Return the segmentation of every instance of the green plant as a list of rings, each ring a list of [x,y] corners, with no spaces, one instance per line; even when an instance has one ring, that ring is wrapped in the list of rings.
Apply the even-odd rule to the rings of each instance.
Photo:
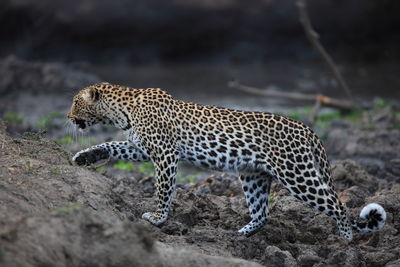
[[[134,171],[135,168],[134,167],[132,163],[130,162],[126,162],[122,160],[119,160],[119,161],[113,164],[113,167],[121,170],[128,171]]]
[[[99,173],[104,174],[106,172],[106,168],[104,167],[99,167],[95,169],[97,170],[95,171],[101,172]]]
[[[323,113],[317,116],[315,123],[316,126],[320,128],[325,128],[329,126],[333,120],[343,118],[343,114],[339,111],[331,111],[333,112]]]
[[[177,181],[181,183],[185,183],[194,184],[196,183],[196,177],[194,175],[190,175],[186,176],[186,177],[181,174],[179,175],[178,173],[177,177],[178,175]]]
[[[60,175],[61,173],[61,169],[57,168],[53,168],[50,170],[50,174],[56,176],[56,175]]]
[[[26,161],[24,164],[25,170],[27,174],[37,174],[38,170],[38,168],[33,166],[33,165],[30,161]]]
[[[385,107],[387,104],[385,100],[381,98],[378,98],[374,100],[373,105],[374,107],[379,108]]]
[[[375,125],[369,124],[364,124],[366,125],[362,125],[360,128],[364,130],[368,130],[373,131],[378,129],[379,128]]]
[[[76,202],[72,202],[70,203],[69,203],[64,206],[58,207],[54,210],[56,210],[56,212],[61,213],[71,214],[72,213],[75,211],[82,209],[82,205],[80,203]]]
[[[58,118],[62,118],[63,117],[61,113],[57,111],[54,111],[40,118],[36,125],[39,127],[45,128],[49,127],[56,126],[55,122],[54,120]]]
[[[97,142],[97,139],[94,137],[79,137],[77,140],[78,143],[80,147],[84,147],[88,145],[89,144]],[[60,145],[69,145],[73,143],[74,141],[74,139],[69,135],[56,139],[56,142]]]
[[[287,116],[295,120],[302,120],[307,119],[312,110],[312,107],[310,106],[305,106],[305,107],[301,109],[291,110]]]
[[[56,142],[60,145],[69,145],[73,143],[73,138],[70,136],[66,136],[64,137],[63,137],[56,139]]]
[[[276,198],[276,194],[273,192],[271,193],[270,193],[268,197],[268,201],[269,205],[273,204],[275,202]]]
[[[318,120],[325,122],[329,122],[335,119],[338,119],[342,117],[344,115],[339,111],[332,111],[332,112],[320,114],[318,117]]]
[[[46,140],[43,137],[43,135],[48,131],[44,130],[41,130],[37,132],[32,132],[28,131],[23,133],[22,136],[25,138],[35,140]]]
[[[378,98],[374,100],[373,105],[376,108],[387,108],[394,109],[395,107],[395,105],[391,103],[389,103],[383,99],[382,98]]]
[[[94,137],[79,137],[78,140],[79,145],[82,147],[83,147],[91,143],[94,143],[98,140]]]
[[[154,167],[152,163],[150,162],[143,162],[138,165],[139,171],[142,175],[144,175],[149,176],[154,175]]]
[[[344,112],[336,110],[332,111],[318,114],[314,123],[316,127],[321,128],[325,128],[329,126],[333,120],[338,119],[343,119],[353,121],[357,121],[361,119],[362,115],[362,111],[356,110],[348,112]],[[310,106],[305,106],[304,108],[300,109],[293,110],[288,113],[287,116],[293,119],[302,121],[307,120],[311,113],[313,108]]]
[[[11,123],[18,123],[18,124],[23,122],[23,120],[18,114],[11,112],[5,112],[3,115],[3,119],[8,122]]]
[[[363,115],[363,111],[361,110],[355,110],[345,114],[344,117],[345,119],[355,122],[355,121],[359,121],[362,117]]]

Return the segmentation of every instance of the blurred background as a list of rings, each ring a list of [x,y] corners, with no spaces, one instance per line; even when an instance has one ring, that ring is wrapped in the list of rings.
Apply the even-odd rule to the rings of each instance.
[[[311,103],[250,95],[228,87],[227,83],[233,80],[259,88],[271,88],[284,92],[320,93],[337,98],[346,97],[324,62],[309,42],[299,21],[298,11],[295,0],[173,0],[169,1],[157,0],[1,0],[0,8],[0,116],[9,122],[9,131],[17,135],[29,130],[46,130],[46,135],[62,144],[72,146],[71,151],[75,151],[84,145],[78,145],[66,135],[64,121],[73,95],[89,84],[105,81],[137,88],[161,87],[179,99],[221,106],[251,110],[269,111],[288,114],[297,119],[301,119],[301,114],[309,112]],[[308,5],[310,19],[328,53],[332,56],[356,98],[362,102],[397,105],[400,94],[400,49],[400,0],[309,0]],[[104,140],[114,139],[115,132],[108,128],[91,131],[99,133],[93,137],[82,137],[86,143],[97,143]]]

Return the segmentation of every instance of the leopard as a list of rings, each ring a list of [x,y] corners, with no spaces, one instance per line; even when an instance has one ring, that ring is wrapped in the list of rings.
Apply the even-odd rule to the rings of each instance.
[[[248,208],[250,221],[237,232],[248,237],[256,233],[270,220],[269,207],[269,198],[272,182],[278,183],[292,195],[307,205],[328,216],[336,222],[340,235],[350,242],[353,238],[353,229],[357,232],[374,232],[382,229],[386,220],[386,213],[383,207],[376,203],[367,204],[360,212],[360,220],[353,220],[349,214],[345,204],[341,202],[333,186],[331,168],[326,151],[320,139],[312,129],[303,123],[281,115],[265,112],[244,111],[208,105],[202,105],[175,99],[169,93],[159,88],[148,88],[138,89],[107,83],[98,83],[84,88],[73,97],[72,105],[67,115],[68,120],[79,129],[83,130],[97,123],[110,124],[123,131],[126,137],[126,141],[112,141],[95,145],[80,151],[73,156],[72,160],[77,166],[90,165],[102,160],[121,160],[137,162],[150,162],[154,165],[156,181],[156,196],[157,210],[143,213],[142,218],[156,226],[161,226],[168,218],[176,182],[178,161],[186,161],[196,166],[213,170],[238,174]]]

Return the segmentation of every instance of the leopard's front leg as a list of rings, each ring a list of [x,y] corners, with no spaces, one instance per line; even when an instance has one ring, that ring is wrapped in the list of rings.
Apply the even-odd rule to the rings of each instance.
[[[177,167],[178,159],[176,153],[170,153],[158,156],[153,162],[155,166],[157,179],[157,188],[156,193],[158,200],[157,210],[154,212],[148,212],[143,214],[142,218],[148,221],[154,225],[158,226],[165,222],[167,219],[172,200],[173,194],[175,188]]]
[[[89,165],[103,159],[122,159],[128,161],[132,161],[143,162],[151,160],[149,157],[139,145],[133,144],[127,141],[112,141],[93,146],[89,148],[79,151],[72,159],[72,161],[79,165]]]

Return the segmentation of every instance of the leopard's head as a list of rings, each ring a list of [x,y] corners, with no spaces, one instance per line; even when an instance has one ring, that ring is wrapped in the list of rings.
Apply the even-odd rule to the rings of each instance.
[[[67,117],[71,122],[77,125],[80,129],[84,129],[89,126],[93,125],[102,121],[106,120],[104,105],[102,102],[102,93],[101,88],[94,86],[89,86],[80,91],[77,95],[74,96],[72,105],[69,112],[68,111]]]
[[[89,86],[83,89],[73,98],[73,102],[70,110],[67,115],[68,119],[82,129],[100,122],[113,125],[122,130],[127,130],[133,127],[132,122],[132,114],[138,111],[138,107],[146,103],[149,105],[156,102],[154,108],[160,108],[161,105],[167,106],[171,100],[171,96],[164,91],[158,88],[136,89],[123,86],[106,83],[101,83]]]

